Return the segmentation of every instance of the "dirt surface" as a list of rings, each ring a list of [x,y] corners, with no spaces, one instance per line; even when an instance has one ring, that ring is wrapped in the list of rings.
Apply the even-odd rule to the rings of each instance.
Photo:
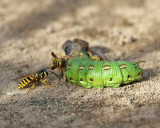
[[[39,0],[1,0],[0,3],[0,79],[0,127],[13,128],[32,127],[36,128],[41,127],[49,128],[56,127],[75,127],[100,128],[104,127],[113,128],[159,128],[160,126],[160,36],[160,16],[160,0],[120,0],[116,1],[112,0]],[[34,89],[27,95],[28,89],[18,90],[16,81],[10,80],[29,73],[33,73],[44,67],[52,65],[51,51],[54,51],[57,55],[64,54],[62,46],[67,39],[81,38],[89,42],[91,49],[95,51],[110,60],[121,60],[136,61],[143,60],[147,62],[140,64],[144,71],[143,80],[116,88],[93,89],[88,89],[75,85],[70,84],[62,80],[58,81],[54,75],[50,75],[49,79],[52,83],[53,87],[39,86]]]

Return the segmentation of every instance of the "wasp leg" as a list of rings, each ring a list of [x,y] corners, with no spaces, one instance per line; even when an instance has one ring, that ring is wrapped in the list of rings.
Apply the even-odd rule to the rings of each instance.
[[[27,94],[31,91],[36,84],[34,83],[29,90]]]
[[[46,79],[40,82],[47,86],[51,87],[51,82]]]
[[[61,73],[61,76],[64,82],[68,81],[67,80],[65,74],[65,72],[63,70]]]
[[[62,59],[63,58],[69,58],[67,59],[73,58],[66,55],[60,55]]]

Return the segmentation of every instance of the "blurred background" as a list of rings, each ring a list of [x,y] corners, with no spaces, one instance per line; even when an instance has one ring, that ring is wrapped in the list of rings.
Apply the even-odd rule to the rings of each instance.
[[[160,101],[159,89],[160,63],[160,16],[160,0],[96,0],[33,0],[0,0],[0,72],[0,105],[0,123],[4,127],[47,127],[85,127],[101,127],[105,126],[112,127],[160,127],[160,117],[159,113]],[[98,90],[94,89],[89,90],[61,81],[56,83],[56,78],[50,77],[54,86],[53,90],[45,87],[39,87],[35,89],[28,95],[26,95],[27,90],[18,91],[17,87],[17,83],[10,79],[36,71],[41,68],[52,65],[52,58],[50,54],[53,50],[58,55],[64,54],[62,47],[63,43],[69,39],[71,40],[75,38],[79,38],[88,41],[91,49],[111,61],[123,60],[134,61],[143,60],[147,62],[141,65],[144,70],[144,76],[142,81],[125,86],[117,89],[107,88]]]

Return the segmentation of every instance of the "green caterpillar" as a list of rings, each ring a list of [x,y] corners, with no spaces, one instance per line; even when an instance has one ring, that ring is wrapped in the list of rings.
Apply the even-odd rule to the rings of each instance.
[[[142,70],[139,65],[140,62],[136,62],[120,61],[99,61],[95,60],[83,59],[77,57],[73,59],[68,59],[67,65],[67,69],[65,73],[66,75],[67,81],[84,87],[87,88],[95,87],[95,88],[114,87],[114,88],[118,87],[122,84],[126,84],[131,82],[140,80],[142,77]]]
[[[107,61],[105,60],[100,56],[90,50],[89,51],[88,43],[83,41],[84,40],[76,39],[72,41],[69,41],[71,40],[65,42],[63,46],[64,49],[66,53],[66,55],[62,58],[58,58],[53,52],[51,54],[54,58],[53,62],[53,66],[50,68],[53,70],[56,68],[62,69],[65,73],[66,75],[67,81],[84,87],[87,88],[96,87],[94,88],[114,87],[114,88],[118,87],[122,84],[126,84],[131,82],[140,80],[142,77],[142,72],[143,72],[139,65],[140,62],[143,62],[141,61],[137,62],[119,61]],[[67,57],[67,59],[65,58],[64,57]]]

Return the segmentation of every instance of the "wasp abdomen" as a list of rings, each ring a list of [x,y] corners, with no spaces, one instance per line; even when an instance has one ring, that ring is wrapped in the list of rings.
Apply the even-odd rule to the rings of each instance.
[[[21,89],[29,86],[26,86],[33,80],[33,76],[29,76],[25,78],[19,83],[18,88]]]

